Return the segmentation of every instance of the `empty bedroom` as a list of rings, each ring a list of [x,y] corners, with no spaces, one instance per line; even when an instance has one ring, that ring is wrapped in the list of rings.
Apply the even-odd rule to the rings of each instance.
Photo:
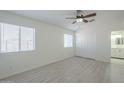
[[[110,53],[114,50],[110,49],[114,47],[111,43],[111,38],[113,31],[119,32],[120,31],[124,31],[124,10],[0,10],[0,83],[124,83],[124,59],[119,59],[114,56]],[[120,48],[123,49],[123,47]]]

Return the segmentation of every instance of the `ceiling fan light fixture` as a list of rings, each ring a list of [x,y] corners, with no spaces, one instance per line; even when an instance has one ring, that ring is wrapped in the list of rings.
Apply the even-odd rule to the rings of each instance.
[[[77,22],[83,22],[83,19],[81,18],[76,19]]]

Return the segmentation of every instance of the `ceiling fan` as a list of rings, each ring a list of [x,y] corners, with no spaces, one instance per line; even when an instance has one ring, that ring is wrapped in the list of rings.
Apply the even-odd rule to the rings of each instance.
[[[87,15],[83,15],[81,10],[76,10],[76,17],[68,17],[65,19],[75,19],[75,21],[71,24],[75,24],[77,22],[82,22],[86,23],[95,21],[95,19],[87,20],[84,18],[90,18],[96,16],[96,13],[92,13]]]

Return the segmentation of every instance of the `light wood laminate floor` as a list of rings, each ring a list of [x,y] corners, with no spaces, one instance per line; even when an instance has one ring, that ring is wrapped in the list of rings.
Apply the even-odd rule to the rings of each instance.
[[[124,65],[124,59],[111,58],[111,63],[116,64]]]
[[[122,83],[124,82],[124,65],[115,64],[103,62],[100,62],[91,60],[78,57],[73,57],[62,61],[56,62],[42,67],[38,68],[25,72],[9,77],[4,79],[0,80],[1,83],[109,83],[113,82]]]

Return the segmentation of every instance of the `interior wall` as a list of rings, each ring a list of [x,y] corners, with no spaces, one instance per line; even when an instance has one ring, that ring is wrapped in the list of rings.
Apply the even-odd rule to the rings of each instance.
[[[110,62],[111,52],[111,33],[109,28],[105,29],[107,28],[100,27],[102,28],[96,30],[96,60],[97,60],[105,62]]]
[[[95,59],[96,49],[95,50],[96,44],[96,38],[95,33],[91,30],[89,29],[91,28],[86,28],[88,29],[83,29],[76,32],[76,55],[78,56],[82,56],[83,57]]]
[[[95,28],[91,28],[79,30],[80,31],[76,32],[76,54],[79,56],[83,57],[90,58],[100,61],[106,62],[110,62],[110,46],[109,48],[111,41],[110,43],[109,36],[110,31],[109,31],[105,29],[102,30],[97,27],[97,29]]]
[[[64,48],[64,34],[69,34],[74,35],[74,32],[58,27],[57,26],[44,23],[43,23],[39,21],[24,17],[15,15],[7,12],[1,11],[0,12],[0,22],[3,22],[18,25],[30,27],[35,27],[36,35],[36,50],[34,51],[21,52],[9,53],[1,53],[0,56],[0,79],[22,72],[38,67],[43,66],[47,64],[52,63],[56,61],[62,60],[66,58],[68,58],[74,56],[74,48]]]

